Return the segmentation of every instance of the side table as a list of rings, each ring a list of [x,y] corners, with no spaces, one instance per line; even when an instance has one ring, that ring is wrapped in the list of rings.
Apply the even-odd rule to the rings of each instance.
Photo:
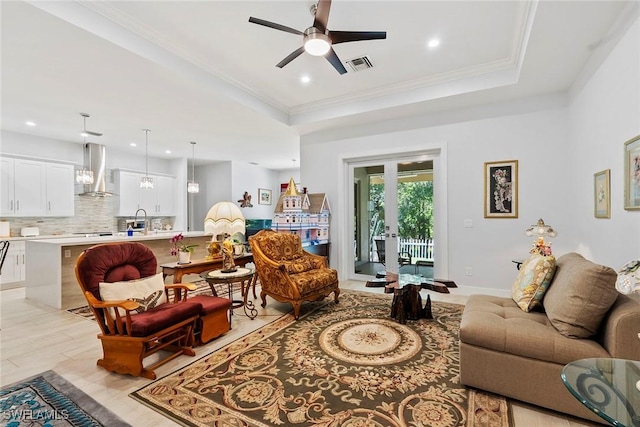
[[[636,427],[640,426],[640,383],[640,361],[609,358],[589,358],[571,362],[564,367],[561,374],[561,379],[571,394],[590,410],[614,426],[621,426]]]
[[[207,281],[212,291],[213,295],[217,296],[214,284],[226,283],[228,286],[228,296],[232,303],[230,313],[230,325],[234,309],[243,307],[245,313],[250,319],[254,319],[257,315],[257,310],[252,301],[247,301],[249,290],[252,285],[255,287],[255,281],[256,279],[255,270],[251,268],[238,267],[236,271],[227,273],[220,270],[211,270],[201,273],[200,277]],[[233,300],[233,284],[240,284],[241,300]]]

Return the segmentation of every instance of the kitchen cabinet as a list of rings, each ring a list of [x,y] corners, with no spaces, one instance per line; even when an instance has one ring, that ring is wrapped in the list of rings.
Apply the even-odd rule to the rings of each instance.
[[[144,209],[149,217],[154,216],[174,216],[175,178],[168,176],[149,174],[153,179],[154,189],[140,189],[140,180],[145,174],[135,172],[120,170],[116,170],[116,176],[117,197],[116,204],[116,216],[125,217],[132,217],[138,209]]]
[[[26,279],[25,241],[11,241],[2,269],[0,276],[0,284],[5,284],[25,281]]]
[[[1,157],[0,162],[1,191],[0,202],[0,216],[39,216],[74,216],[74,172],[73,165],[54,163],[28,159]]]
[[[74,169],[73,165],[65,164],[55,164],[51,163],[46,165],[46,195],[47,199],[46,212],[47,216],[73,216],[75,212],[74,205]]]

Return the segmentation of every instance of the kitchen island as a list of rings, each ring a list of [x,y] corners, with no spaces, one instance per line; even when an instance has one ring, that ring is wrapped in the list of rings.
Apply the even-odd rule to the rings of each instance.
[[[25,294],[27,298],[58,309],[67,309],[87,305],[86,300],[77,282],[75,274],[75,265],[77,257],[86,249],[94,245],[102,243],[132,241],[143,243],[153,251],[158,261],[158,273],[160,264],[176,261],[176,257],[170,254],[171,245],[170,240],[177,232],[151,232],[147,235],[139,234],[130,237],[125,235],[36,239],[26,240],[26,251],[29,255],[26,259],[27,280],[25,287]],[[207,246],[212,236],[206,236],[201,232],[183,232],[185,244],[198,245],[194,250],[193,258],[203,258],[208,254]]]

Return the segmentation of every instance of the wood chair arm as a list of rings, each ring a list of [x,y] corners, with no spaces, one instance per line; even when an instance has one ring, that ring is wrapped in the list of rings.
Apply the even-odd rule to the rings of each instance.
[[[173,290],[173,301],[174,303],[186,300],[189,291],[193,291],[197,289],[196,285],[192,283],[177,283],[173,284],[165,284],[165,290],[167,293],[168,300],[169,298],[169,291]]]
[[[129,336],[131,329],[131,311],[136,310],[140,305],[139,303],[129,300],[123,300],[106,302],[96,299],[92,293],[88,291],[85,291],[86,298],[90,306],[94,311],[99,310],[101,311],[104,324],[106,327],[106,331],[103,327],[103,332],[111,334]],[[118,308],[125,310],[125,317],[121,316],[120,312]],[[109,308],[112,308],[115,314],[115,318],[110,314]]]

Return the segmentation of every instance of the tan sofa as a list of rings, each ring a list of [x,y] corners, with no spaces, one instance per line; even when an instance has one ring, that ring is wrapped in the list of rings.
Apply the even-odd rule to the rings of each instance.
[[[580,359],[598,357],[640,360],[640,298],[637,294],[628,296],[615,292],[615,273],[612,269],[592,263],[576,253],[559,256],[554,278],[542,301],[544,310],[524,312],[512,299],[475,294],[469,298],[464,310],[460,327],[460,378],[462,384],[481,389],[564,413],[602,423],[605,421],[586,408],[572,396],[561,381],[561,370],[569,362]]]

